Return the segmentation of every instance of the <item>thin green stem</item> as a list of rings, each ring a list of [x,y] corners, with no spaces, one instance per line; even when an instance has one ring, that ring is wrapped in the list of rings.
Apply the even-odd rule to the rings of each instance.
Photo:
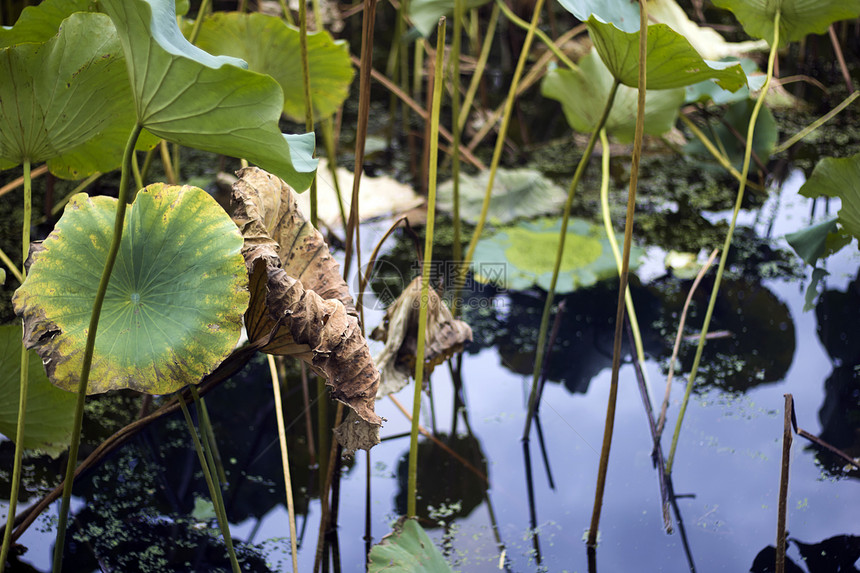
[[[437,29],[437,39],[434,84],[432,99],[429,161],[427,219],[425,231],[425,240],[424,259],[422,263],[422,275],[415,374],[415,387],[412,412],[411,437],[408,465],[407,509],[407,516],[412,517],[416,516],[417,475],[419,419],[424,373],[425,342],[429,294],[435,219],[436,184],[438,157],[438,133],[441,97],[444,80],[443,71],[445,32],[445,19],[441,17]]]
[[[299,0],[299,16],[300,50],[305,108],[305,128],[308,133],[314,131],[314,120],[313,103],[311,95],[311,81],[309,67],[307,37],[307,4],[305,0]],[[317,209],[317,192],[316,177],[311,182],[309,193],[310,193],[310,218],[312,226],[317,227],[318,212]]]
[[[188,38],[188,41],[193,44],[195,43],[200,31],[203,19],[209,11],[211,0],[202,0],[190,34]],[[239,12],[244,11],[240,9]]]
[[[29,373],[29,357],[26,347],[22,342],[20,362],[19,397],[18,415],[15,439],[15,448],[12,479],[8,510],[7,521],[0,550],[0,573],[4,570],[11,543],[11,537],[15,519],[21,478],[24,446],[25,426]],[[32,185],[30,160],[23,161],[24,215],[22,225],[22,269],[19,273],[13,264],[8,264],[9,268],[19,279],[22,284],[26,276],[25,262],[29,254],[32,211]]]
[[[535,33],[537,36],[558,59],[570,69],[577,72],[580,68],[558,47],[555,45],[554,41],[541,30],[536,28]],[[520,28],[525,29],[529,29],[529,23],[519,17],[505,4],[503,0],[496,0],[496,4],[500,7],[502,11],[509,20]]]
[[[61,573],[63,553],[75,468],[77,461],[85,400],[87,392],[87,387],[101,310],[122,237],[129,190],[129,182],[131,170],[131,157],[142,127],[136,124],[132,130],[124,151],[113,235],[98,288],[93,305],[85,346],[77,395],[71,442],[68,456],[53,562],[53,573]]]
[[[611,110],[620,82],[615,79],[608,95],[607,100],[597,125],[591,134],[568,190],[568,195],[564,207],[559,239],[550,287],[547,293],[540,326],[534,364],[533,377],[528,406],[527,416],[522,439],[528,440],[531,425],[536,404],[537,389],[543,362],[544,353],[555,289],[560,271],[572,203],[576,190],[588,164],[600,131],[605,124]]]
[[[747,143],[745,150],[744,159],[739,188],[728,232],[726,236],[708,306],[699,338],[696,352],[683,399],[680,407],[666,466],[666,475],[671,476],[675,454],[680,434],[681,427],[692,390],[694,386],[699,365],[720,286],[733,235],[743,198],[750,165],[753,137],[758,116],[762,107],[772,79],[776,55],[779,43],[779,31],[780,13],[778,9],[775,16],[774,37],[769,56],[766,80],[753,109],[749,122],[746,139]]]
[[[482,48],[473,75],[463,101],[462,108],[458,116],[457,123],[457,127],[461,132],[464,127],[470,110],[485,70],[489,56],[499,18],[500,10],[498,5],[494,3],[485,33]]]
[[[207,460],[207,456],[203,448],[184,399],[180,395],[179,402],[197,454],[215,511],[216,515],[228,553],[231,563],[233,573],[241,573],[241,569],[238,563],[233,546],[222,498],[219,487],[215,482],[210,468],[211,460]]]
[[[478,222],[469,244],[466,254],[458,271],[455,283],[455,302],[458,298],[465,282],[465,276],[486,221],[496,173],[500,162],[519,82],[525,66],[533,40],[544,2],[544,0],[536,0],[532,20],[521,50],[508,93],[490,167],[487,185]]]
[[[808,135],[816,130],[839,113],[860,96],[860,91],[855,91],[832,110],[800,131],[796,134],[774,148],[773,153],[775,154],[786,150]]]
[[[0,249],[0,259],[3,263],[16,278],[20,282],[18,283],[23,283],[24,279],[23,271],[18,269],[14,263],[2,249]]]
[[[207,446],[207,452],[211,452],[211,455],[214,469],[213,473],[221,483],[227,483],[227,479],[219,449],[216,441],[212,424],[205,401],[199,394],[196,385],[193,384],[189,386],[200,414],[200,419],[199,424]]]
[[[461,130],[456,122],[452,126],[453,146],[451,155],[453,159],[452,167],[453,197],[453,259],[456,264],[460,264],[462,258],[459,181],[460,177],[460,160]],[[452,111],[452,118],[457,119],[460,113],[460,63],[462,24],[464,5],[463,0],[455,0],[454,7],[454,14],[453,39],[451,55],[452,73],[451,83]],[[460,306],[455,300],[454,305],[455,314],[459,312]]]
[[[294,505],[286,437],[286,430],[284,420],[280,383],[274,356],[267,355],[268,364],[272,381],[280,449],[286,493],[286,500],[288,512],[291,548],[293,571],[298,571],[297,554],[297,537]]]
[[[632,243],[632,233],[638,177],[638,170],[641,157],[646,96],[647,29],[648,25],[646,0],[640,0],[640,21],[637,113],[625,225],[625,230],[622,263],[619,279],[619,292],[616,310],[612,371],[603,441],[599,463],[593,511],[587,542],[588,547],[596,549],[599,524],[613,434],[621,356],[622,335],[625,312],[625,295],[628,289],[629,260]]]

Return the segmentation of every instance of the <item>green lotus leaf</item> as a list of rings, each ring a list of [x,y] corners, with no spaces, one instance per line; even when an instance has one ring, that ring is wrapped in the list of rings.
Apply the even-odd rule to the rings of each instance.
[[[568,123],[577,131],[588,133],[594,130],[604,107],[613,81],[612,76],[597,54],[592,51],[579,61],[579,70],[551,69],[542,81],[541,94],[560,102]],[[660,135],[672,129],[677,118],[678,111],[684,99],[684,89],[650,90],[646,91],[645,132],[651,135]],[[624,143],[632,141],[636,122],[637,90],[621,85],[618,89],[613,106],[606,124],[606,131]]]
[[[728,107],[721,123],[714,125],[713,132],[720,141],[718,146],[724,148],[730,161],[739,171],[742,167],[745,148],[735,133],[746,135],[753,108],[755,104],[754,100],[747,99],[733,104]],[[778,130],[775,119],[769,109],[765,106],[761,109],[757,119],[753,139],[753,150],[763,162],[767,161],[776,144],[778,136]],[[701,142],[694,140],[684,147],[690,153],[710,159],[710,155],[705,149]]]
[[[545,177],[538,171],[530,169],[514,169],[510,170],[499,168],[494,179],[491,201],[487,219],[494,224],[507,224],[519,218],[527,218],[557,212],[566,200],[566,191]],[[481,210],[490,171],[483,171],[474,176],[461,173],[459,189],[461,219],[475,224],[480,217]],[[453,180],[449,180],[438,187],[437,194],[437,205],[440,210],[453,212]]]
[[[808,264],[814,266],[819,258],[824,256],[827,246],[829,236],[838,232],[837,218],[834,217],[827,220],[786,235],[786,240],[798,255]]]
[[[780,10],[780,48],[791,42],[800,40],[810,33],[824,34],[831,23],[840,20],[857,18],[860,14],[860,0],[817,0],[813,2],[806,0],[713,0],[714,5],[731,10],[749,35],[772,43],[774,34],[775,11]]]
[[[496,233],[479,241],[474,252],[472,268],[476,280],[483,283],[492,282],[510,290],[523,290],[536,285],[548,291],[551,282],[561,226],[561,219],[537,219],[498,229]],[[556,289],[556,293],[567,293],[617,275],[616,263],[604,228],[581,219],[571,218],[569,222],[564,251]],[[631,271],[637,268],[644,250],[634,246],[631,251],[630,266]],[[618,236],[619,244],[624,237]]]
[[[97,171],[109,171],[120,165],[123,147],[136,119],[120,44],[110,19],[103,14],[75,13],[65,20],[58,34],[43,43],[20,44],[0,50],[0,111],[0,156],[4,160],[3,167],[11,167],[29,159],[31,163],[46,161],[51,172],[60,177],[74,179],[87,176]]]
[[[41,43],[46,41],[57,34],[60,23],[74,12],[88,11],[93,4],[93,0],[46,0],[35,6],[29,6],[24,8],[13,27],[5,28],[0,27],[0,49],[20,43]]]
[[[430,36],[436,29],[440,17],[453,15],[455,0],[413,0],[409,2],[407,9],[408,15],[411,21],[420,34],[425,38]],[[489,0],[464,0],[464,6],[466,10],[479,7],[487,4]]]
[[[637,32],[640,27],[639,3],[628,0],[559,0],[560,4],[582,22],[586,22],[593,15],[603,22],[609,22],[625,32]]]
[[[28,380],[27,407],[25,418],[24,448],[41,450],[55,457],[68,447],[71,436],[76,398],[75,394],[60,389],[52,385],[47,378],[41,359],[35,351],[28,351]],[[3,367],[0,371],[0,432],[16,442],[19,397],[20,393],[20,376],[22,341],[22,331],[20,325],[0,325],[0,363]]]
[[[765,74],[750,75],[758,72],[758,67],[754,61],[748,58],[743,58],[739,60],[730,60],[719,62],[708,62],[709,66],[715,67],[739,64],[747,77],[747,84],[734,92],[722,88],[713,81],[707,80],[685,87],[686,94],[685,103],[699,102],[704,103],[711,101],[715,104],[720,105],[746,100],[750,98],[750,90],[757,91],[761,89],[766,79]]]
[[[139,123],[152,133],[169,141],[204,150],[247,159],[277,174],[296,189],[305,190],[310,184],[317,164],[313,157],[314,134],[288,135],[280,133],[278,123],[284,99],[280,86],[271,77],[247,70],[245,62],[226,56],[214,56],[190,44],[182,35],[176,21],[173,3],[169,0],[103,0],[102,5],[115,24],[124,50]]]
[[[369,573],[380,573],[384,572],[399,573],[452,573],[451,569],[440,552],[416,519],[403,517],[395,524],[392,533],[386,536],[370,550],[368,569]]]
[[[725,68],[715,68],[708,65],[684,37],[665,24],[655,24],[647,28],[647,89],[659,90],[683,87],[705,80],[713,80],[722,88],[734,92],[746,85],[746,76],[738,64]],[[604,23],[591,16],[587,22],[591,38],[596,49],[612,74],[625,85],[636,88],[638,84],[639,50],[639,31],[628,34],[611,24]]]
[[[196,187],[153,184],[140,191],[125,215],[125,229],[104,302],[96,338],[88,394],[124,388],[155,394],[165,394],[197,381],[212,370],[232,351],[239,337],[243,313],[248,303],[247,274],[241,252],[243,241],[234,223],[211,196]],[[116,199],[82,194],[73,197],[51,235],[34,251],[29,275],[13,297],[14,309],[25,321],[25,344],[40,353],[53,384],[68,390],[77,390],[91,310],[113,233]]]
[[[821,160],[815,167],[812,174],[799,191],[801,195],[812,198],[824,195],[830,197],[839,197],[843,203],[838,213],[838,221],[844,230],[860,239],[860,153],[847,158],[835,158],[827,157]]]
[[[300,35],[298,29],[287,24],[279,18],[258,13],[247,14],[218,12],[205,20],[201,28],[196,45],[209,52],[233,56],[246,61],[250,70],[272,76],[280,85],[283,91],[283,112],[292,120],[303,123],[305,119],[305,106],[300,53]],[[327,118],[337,111],[347,97],[354,74],[346,42],[333,40],[327,31],[307,34],[308,60],[311,82],[311,96],[314,106],[314,116],[317,120]]]

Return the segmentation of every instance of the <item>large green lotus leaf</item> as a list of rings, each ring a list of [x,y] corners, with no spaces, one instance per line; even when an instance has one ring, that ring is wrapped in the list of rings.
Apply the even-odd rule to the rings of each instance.
[[[569,124],[575,130],[586,133],[593,131],[596,126],[606,102],[613,80],[612,76],[597,54],[592,51],[580,60],[578,71],[557,68],[550,70],[542,81],[541,88],[542,95],[559,101]],[[645,133],[652,135],[660,135],[672,129],[677,118],[678,111],[684,99],[684,89],[650,90],[646,92]],[[637,107],[637,90],[621,85],[618,89],[613,106],[606,124],[607,131],[622,142],[632,141],[635,128]]]
[[[495,224],[507,224],[519,218],[527,218],[556,212],[564,203],[567,195],[565,190],[558,186],[534,169],[508,169],[499,168],[495,176],[488,216],[489,221]],[[461,173],[459,191],[461,218],[475,224],[480,217],[481,209],[490,172],[485,170],[474,176]],[[437,206],[444,211],[453,212],[453,180],[449,180],[438,187],[437,194]]]
[[[732,11],[749,35],[772,43],[774,34],[774,24],[776,12],[780,10],[780,48],[791,42],[800,40],[810,33],[824,34],[831,23],[840,20],[860,17],[860,0],[712,0],[715,5]]]
[[[451,573],[452,570],[427,534],[415,518],[401,518],[395,525],[392,532],[381,540],[379,544],[373,546],[370,552],[368,568],[369,573]]]
[[[176,20],[171,0],[103,0],[102,5],[115,24],[124,50],[139,122],[153,134],[182,145],[247,159],[277,174],[297,189],[304,190],[310,185],[317,162],[313,158],[314,134],[288,135],[280,133],[278,122],[283,105],[283,93],[277,82],[269,76],[247,70],[245,62],[228,56],[214,56],[190,44],[182,35]]]
[[[474,252],[472,267],[475,279],[480,282],[492,282],[511,290],[523,290],[536,285],[548,291],[551,282],[561,226],[561,219],[539,219],[498,229],[496,233],[479,241]],[[564,252],[556,289],[556,293],[567,293],[617,275],[615,259],[603,226],[594,225],[582,219],[571,218],[568,225]],[[630,262],[630,270],[637,268],[643,252],[642,248],[632,247]]]
[[[58,33],[59,24],[74,12],[87,11],[93,4],[93,0],[45,0],[37,5],[24,8],[14,26],[7,28],[0,27],[0,49],[19,43],[43,43]]]
[[[51,172],[60,177],[76,179],[101,171],[113,170],[121,161],[122,151],[135,120],[135,114],[120,44],[110,19],[103,14],[75,13],[63,22],[59,33],[43,43],[20,44],[0,50],[0,150],[4,167],[10,167],[29,159],[31,163],[46,161]]]
[[[71,435],[76,398],[75,394],[60,389],[52,385],[47,378],[41,359],[35,351],[28,351],[28,382],[27,403],[23,448],[41,450],[55,457],[68,447]],[[0,433],[17,442],[17,425],[20,388],[20,375],[22,340],[22,331],[20,325],[5,325],[0,327],[0,378]]]
[[[726,151],[729,159],[738,170],[742,169],[744,153],[744,146],[734,133],[741,133],[745,138],[755,101],[748,99],[730,105],[723,116],[723,122],[713,126],[713,133],[720,139],[720,144]],[[777,141],[778,131],[775,119],[769,109],[765,106],[761,110],[757,119],[753,139],[753,149],[756,154],[763,162],[767,161]],[[700,141],[696,140],[684,147],[690,153],[703,156],[710,159],[710,155]]]
[[[243,313],[248,303],[247,274],[241,252],[243,240],[230,218],[210,195],[196,187],[153,184],[139,192],[127,211],[121,245],[103,305],[87,393],[99,393],[124,387],[154,394],[165,394],[197,381],[212,370],[230,353],[239,338]],[[75,195],[51,235],[34,251],[29,275],[13,297],[14,310],[25,319],[25,344],[40,353],[53,384],[72,391],[77,389],[92,306],[113,232],[116,198]]]
[[[270,75],[280,84],[284,94],[283,111],[290,119],[303,123],[305,118],[305,106],[300,53],[300,34],[298,29],[287,24],[279,18],[258,13],[249,14],[217,12],[203,22],[196,45],[209,52],[237,57],[247,62],[250,70]],[[308,34],[308,60],[315,119],[324,119],[335,113],[347,97],[354,72],[350,61],[347,42],[333,40],[327,31]]]
[[[614,24],[620,29],[626,32],[635,32],[639,30],[640,24],[639,6],[637,2],[632,2],[628,0],[559,0],[560,4],[578,19],[585,23],[593,15],[603,22],[609,22]]]
[[[659,90],[684,87],[705,80],[714,80],[720,87],[734,92],[746,85],[746,76],[738,64],[725,68],[714,68],[707,63],[684,37],[665,24],[655,24],[647,28],[647,89]],[[639,50],[639,31],[627,34],[613,25],[601,22],[592,16],[587,20],[590,36],[596,49],[612,74],[625,85],[636,88],[638,84]]]
[[[847,158],[835,158],[827,157],[823,159],[816,165],[810,178],[804,183],[799,192],[804,196],[813,198],[823,195],[830,197],[839,197],[843,203],[838,213],[838,221],[844,229],[855,237],[860,238],[860,153]]]
[[[407,9],[410,20],[421,35],[426,38],[430,36],[436,29],[440,17],[453,15],[455,0],[413,0],[409,2]],[[465,9],[470,9],[479,7],[487,3],[490,0],[464,0]]]

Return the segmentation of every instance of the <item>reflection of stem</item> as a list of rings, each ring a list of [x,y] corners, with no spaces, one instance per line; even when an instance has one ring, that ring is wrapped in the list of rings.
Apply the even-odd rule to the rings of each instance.
[[[270,353],[267,357],[273,386],[273,390],[282,463],[285,482],[287,507],[288,511],[292,559],[293,571],[298,571],[297,556],[297,546],[295,512],[289,466],[288,450],[287,446],[280,387],[280,383],[274,357]]]
[[[688,382],[678,416],[666,468],[666,473],[671,475],[676,448],[685,412],[694,384],[718,293],[739,211],[742,203],[751,157],[751,144],[758,115],[768,91],[773,75],[774,64],[779,43],[779,29],[780,13],[778,9],[775,16],[774,37],[769,57],[766,80],[754,107],[750,118],[746,140],[748,144],[745,150],[744,160],[741,179],[730,225],[725,241],[704,321],[700,335],[693,364],[688,378]]]
[[[0,550],[0,573],[3,571],[11,544],[12,526],[14,522],[21,478],[24,446],[25,422],[29,376],[29,358],[27,348],[22,342],[20,358],[19,400],[17,424],[15,438],[15,448],[12,477],[6,528],[4,532],[2,546]],[[32,183],[30,162],[27,158],[23,163],[24,205],[24,213],[22,225],[22,269],[20,273],[11,262],[6,263],[22,284],[26,273],[25,263],[29,254],[32,211]]]
[[[197,454],[216,514],[217,518],[231,562],[232,569],[234,573],[241,573],[241,569],[236,558],[229,530],[229,526],[220,493],[220,487],[215,483],[215,479],[210,470],[210,466],[204,453],[201,442],[193,423],[188,409],[184,401],[180,399],[179,402]]]
[[[685,527],[675,493],[671,477],[667,474],[665,477],[667,486],[669,491],[669,499],[675,515],[677,526],[681,539],[682,544],[689,567],[691,573],[696,573],[696,570]]]
[[[431,108],[427,213],[425,236],[424,260],[422,266],[422,272],[415,373],[415,386],[413,402],[410,448],[408,463],[407,517],[416,517],[417,476],[419,417],[424,379],[425,349],[430,280],[434,234],[437,168],[438,162],[438,130],[442,90],[444,82],[443,71],[445,32],[445,22],[444,18],[438,23],[434,83]]]
[[[785,403],[781,469],[779,491],[775,569],[776,573],[784,573],[785,568],[787,503],[790,461],[790,453],[793,435],[792,430],[793,398],[791,394],[785,394]]]
[[[549,326],[549,318],[562,259],[570,214],[573,199],[580,180],[583,175],[596,143],[599,131],[603,128],[611,110],[620,82],[616,79],[610,89],[602,114],[590,137],[576,170],[568,190],[568,194],[564,209],[552,279],[546,298],[539,332],[533,372],[533,381],[529,400],[528,413],[523,434],[524,440],[529,434],[537,391],[538,383],[542,365],[547,333]]]
[[[532,540],[535,553],[536,563],[541,564],[541,556],[537,524],[536,507],[534,493],[532,470],[529,440],[522,441],[526,477],[527,493],[529,505],[530,533]]]
[[[602,505],[614,424],[620,366],[622,330],[625,312],[625,296],[628,286],[629,259],[632,243],[632,229],[635,210],[635,202],[638,179],[638,173],[644,130],[644,118],[646,86],[647,3],[643,0],[640,3],[640,18],[637,113],[627,206],[622,261],[620,276],[613,348],[613,361],[603,442],[599,464],[593,511],[587,543],[589,547],[596,547],[599,522]]]
[[[142,127],[134,125],[124,152],[113,235],[98,288],[93,305],[82,362],[71,441],[65,475],[63,494],[59,515],[58,528],[53,563],[53,572],[59,573],[61,568],[74,474],[74,470],[77,460],[85,399],[100,315],[107,288],[120,245],[123,229],[128,196],[131,156]]]
[[[674,374],[675,366],[680,347],[687,315],[692,298],[702,279],[714,261],[719,251],[718,249],[714,249],[706,262],[699,271],[692,284],[683,307],[678,327],[678,332],[670,361],[669,371],[667,377],[665,393],[656,427],[658,442],[662,434],[665,423],[667,411],[671,393],[671,384]]]

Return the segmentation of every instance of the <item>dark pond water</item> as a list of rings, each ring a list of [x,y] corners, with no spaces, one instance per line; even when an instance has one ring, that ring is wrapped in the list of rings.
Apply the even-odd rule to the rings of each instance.
[[[618,407],[596,559],[599,571],[750,571],[758,554],[775,543],[784,393],[794,394],[798,425],[856,456],[860,454],[860,274],[860,256],[853,246],[829,261],[826,287],[813,311],[802,311],[806,271],[793,266],[782,236],[809,221],[810,201],[795,194],[804,176],[795,171],[762,208],[742,212],[743,237],[712,326],[731,335],[710,341],[703,362],[706,366],[691,402],[681,433],[673,477],[677,501],[673,535],[663,531],[657,475],[651,463],[651,439],[632,364],[622,366]],[[553,353],[539,418],[552,485],[534,431],[530,444],[534,500],[532,520],[521,439],[537,328],[544,299],[539,292],[509,293],[476,286],[467,315],[476,337],[462,361],[465,404],[455,423],[453,387],[448,369],[439,366],[432,376],[433,407],[425,396],[421,421],[489,477],[489,485],[425,439],[421,445],[418,507],[432,536],[458,571],[587,571],[584,536],[591,514],[610,377],[612,324],[617,286],[611,282],[563,297],[567,308]],[[182,419],[175,416],[146,429],[77,485],[66,565],[69,571],[114,571],[223,570],[228,567],[205,514],[194,513],[194,497],[207,497]],[[225,501],[249,571],[290,571],[288,530],[268,369],[262,360],[254,360],[245,370],[207,396],[230,482]],[[798,437],[792,447],[788,522],[791,560],[808,573],[853,571],[860,533],[858,475]],[[382,400],[377,409],[386,419],[382,444],[346,463],[341,483],[338,538],[341,571],[364,571],[365,475],[370,464],[371,532],[376,543],[405,509],[405,460],[409,423],[390,401]],[[661,249],[652,247],[633,290],[645,335],[650,398],[659,407],[678,314],[690,283],[664,275]],[[314,473],[310,472],[298,378],[294,372],[287,383],[291,459],[300,533],[299,571],[311,571],[320,516]],[[30,549],[22,559],[39,570],[48,570],[56,504],[19,541]],[[54,466],[37,461],[28,467],[28,488],[32,493],[55,481]],[[685,384],[682,375],[673,384],[664,448],[666,453]],[[96,406],[119,421],[137,411],[137,399],[126,399],[121,407]],[[690,334],[700,325],[709,285],[705,283],[687,325]],[[843,569],[805,559],[822,551],[844,557]],[[370,299],[365,315],[369,327],[379,323],[383,306]],[[104,421],[87,427],[91,440],[114,429]],[[365,225],[365,245],[385,230],[382,223]],[[682,347],[682,371],[689,369],[694,343]],[[706,211],[704,220],[716,225],[729,215]],[[400,402],[411,404],[412,386],[399,395]],[[3,459],[12,454],[9,442],[0,444]]]

